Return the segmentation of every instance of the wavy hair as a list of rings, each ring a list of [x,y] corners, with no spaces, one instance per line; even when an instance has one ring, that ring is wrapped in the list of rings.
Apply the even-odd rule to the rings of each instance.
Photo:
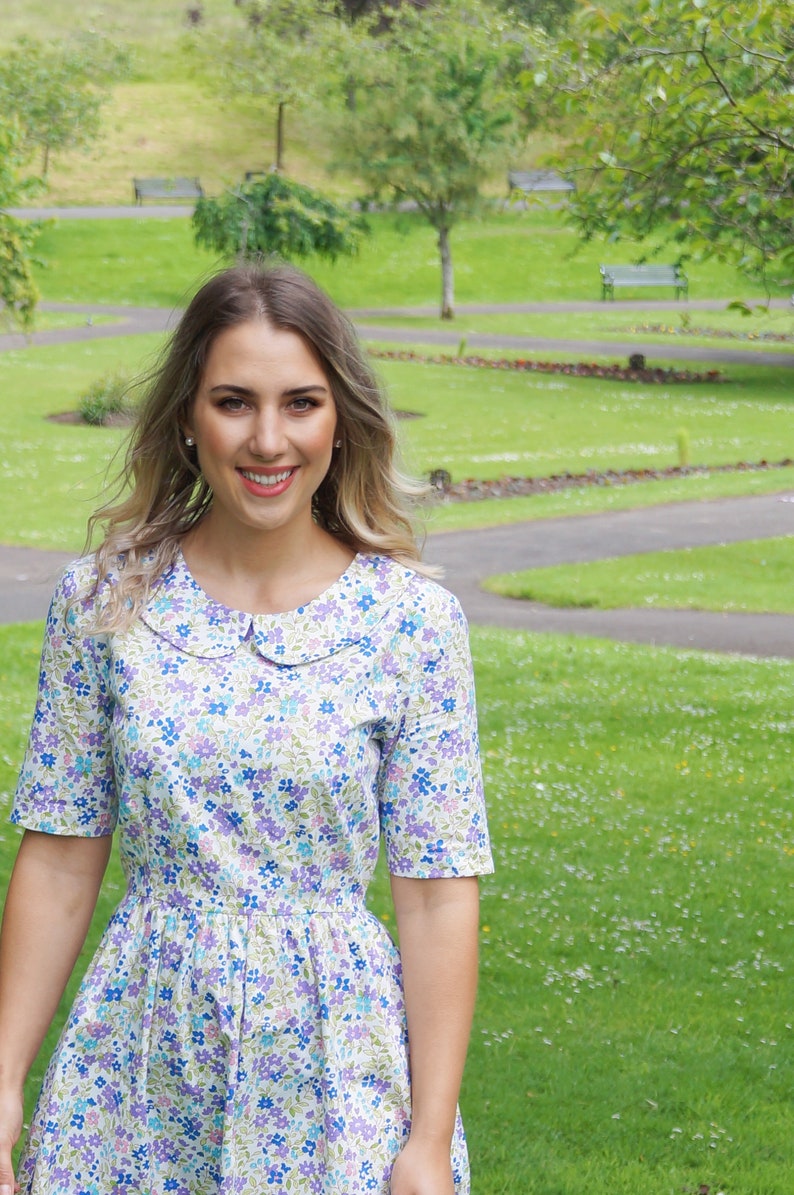
[[[181,538],[199,522],[212,504],[212,494],[182,434],[214,340],[224,330],[249,321],[263,320],[276,329],[297,333],[315,354],[329,381],[337,410],[337,434],[342,443],[313,499],[313,516],[318,524],[355,551],[376,551],[430,574],[433,570],[422,565],[409,507],[427,490],[402,475],[396,465],[396,434],[387,401],[349,320],[306,274],[288,265],[265,266],[246,264],[221,271],[200,288],[182,316],[149,383],[119,476],[116,497],[98,509],[89,522],[89,543],[100,527],[103,539],[96,553],[96,591],[105,590],[97,630],[118,630],[128,625],[144,606],[157,579],[176,559]],[[102,584],[112,575],[113,585]]]

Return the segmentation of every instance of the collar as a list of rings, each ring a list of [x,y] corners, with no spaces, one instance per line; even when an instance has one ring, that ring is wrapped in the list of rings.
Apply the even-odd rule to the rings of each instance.
[[[414,574],[387,556],[358,554],[343,575],[315,599],[291,611],[275,614],[252,614],[228,608],[205,593],[191,575],[180,552],[174,565],[165,573],[140,616],[142,620],[153,632],[179,651],[196,657],[217,658],[232,654],[250,637],[258,654],[273,663],[292,666],[324,659],[365,639],[399,600]]]

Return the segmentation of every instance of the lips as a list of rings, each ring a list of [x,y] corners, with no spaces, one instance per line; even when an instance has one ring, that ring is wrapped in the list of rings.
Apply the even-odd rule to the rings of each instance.
[[[274,498],[285,492],[290,486],[298,470],[298,466],[267,473],[256,470],[238,469],[237,471],[246,490],[255,497]]]

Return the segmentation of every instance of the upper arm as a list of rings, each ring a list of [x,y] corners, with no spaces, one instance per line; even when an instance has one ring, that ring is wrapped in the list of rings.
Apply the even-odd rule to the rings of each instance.
[[[423,880],[488,873],[492,869],[480,761],[473,673],[466,622],[457,600],[439,588],[434,609],[423,611],[422,634],[409,632],[409,642],[403,646],[405,657],[402,706],[393,719],[391,737],[385,742],[378,786],[380,813],[390,873]]]
[[[28,743],[19,778],[11,821],[28,828],[60,835],[99,836],[112,833],[116,819],[116,793],[110,732],[113,710],[108,641],[86,633],[86,628],[75,624],[86,620],[73,608],[75,581],[68,573],[57,588],[50,608],[42,651],[37,699]]]

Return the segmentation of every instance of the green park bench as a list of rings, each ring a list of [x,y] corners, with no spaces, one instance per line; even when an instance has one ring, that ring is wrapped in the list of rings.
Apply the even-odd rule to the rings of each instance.
[[[601,264],[600,268],[602,291],[602,300],[610,299],[614,300],[614,291],[616,287],[675,287],[676,299],[688,296],[688,278],[678,266],[670,265],[605,265]]]
[[[198,178],[179,177],[171,178],[133,178],[133,185],[136,205],[141,205],[144,200],[153,199],[171,200],[176,199],[197,199],[203,197],[204,193]]]

